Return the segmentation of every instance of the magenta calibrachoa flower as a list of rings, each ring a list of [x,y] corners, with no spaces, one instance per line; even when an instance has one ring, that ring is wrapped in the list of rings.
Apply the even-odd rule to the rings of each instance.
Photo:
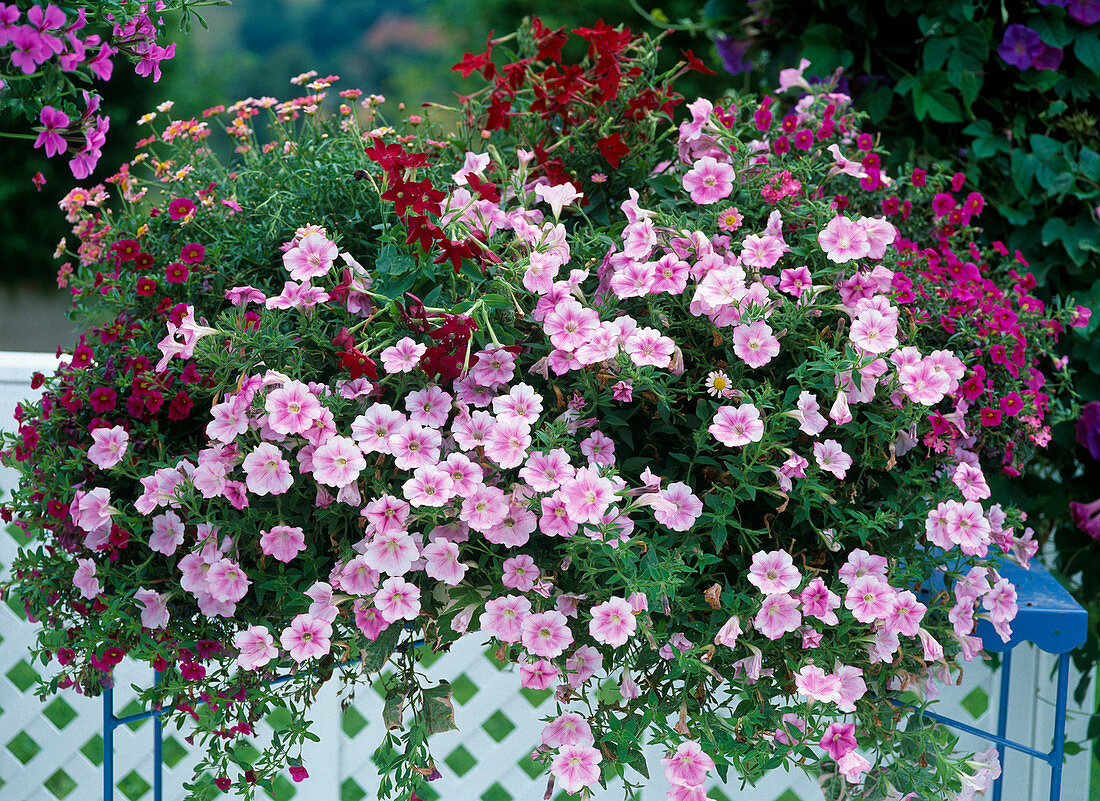
[[[293,102],[241,101],[222,121],[247,167],[231,185],[202,158],[203,122],[173,121],[155,140],[173,160],[167,211],[152,215],[139,159],[112,180],[128,202],[117,213],[92,189],[63,201],[81,242],[69,280],[80,304],[112,309],[114,322],[90,330],[3,446],[27,484],[4,514],[39,532],[49,546],[21,557],[15,583],[53,633],[48,649],[65,680],[93,690],[124,652],[161,665],[171,693],[234,698],[199,720],[204,732],[234,739],[252,712],[313,696],[334,662],[397,663],[382,685],[410,735],[399,792],[409,795],[433,768],[426,735],[449,725],[447,685],[420,686],[416,640],[440,651],[467,634],[489,644],[523,687],[555,694],[536,759],[570,792],[595,786],[604,762],[637,764],[633,741],[660,740],[672,799],[700,801],[715,768],[798,762],[856,791],[874,758],[883,783],[903,777],[926,797],[944,797],[961,764],[924,729],[896,728],[875,700],[903,688],[923,694],[981,651],[976,615],[1009,637],[1017,600],[993,555],[1026,561],[1037,545],[1016,511],[988,504],[990,457],[1017,472],[1063,409],[1051,338],[1082,314],[1048,311],[1016,271],[1003,283],[968,227],[986,204],[947,174],[891,177],[844,95],[785,74],[805,97],[693,102],[681,126],[666,125],[672,97],[635,84],[652,66],[610,28],[579,29],[602,68],[577,83],[600,141],[581,142],[569,121],[544,153],[545,122],[528,97],[573,100],[543,69],[560,57],[559,35],[533,22],[522,34],[531,57],[507,67],[470,53],[461,72],[507,72],[477,123],[491,141],[479,152],[428,142],[423,125],[400,137],[379,121],[365,140],[358,120],[378,113],[375,104],[317,115],[330,75]],[[288,177],[293,166],[335,159],[372,191],[355,213]],[[258,177],[270,173],[318,203],[329,231],[290,204],[273,223]],[[294,728],[252,768],[269,780],[305,735]],[[732,730],[724,706],[731,694],[749,699],[768,724]],[[579,155],[621,160],[611,180],[590,183]],[[637,132],[625,119],[679,133],[632,152]],[[947,590],[924,603],[912,588],[943,567]],[[273,274],[235,257],[267,244]],[[260,144],[249,131],[271,114],[273,141]],[[282,686],[259,680],[309,661]],[[209,772],[222,778],[234,770],[217,750]],[[935,756],[916,778],[905,754]]]

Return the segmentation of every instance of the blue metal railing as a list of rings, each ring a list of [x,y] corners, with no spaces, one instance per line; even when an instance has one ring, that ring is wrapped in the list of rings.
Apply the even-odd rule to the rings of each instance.
[[[166,712],[171,713],[172,709],[167,710],[156,708],[120,717],[114,715],[113,688],[105,688],[103,692],[103,801],[113,801],[115,789],[114,782],[114,731],[119,726],[151,718],[154,722],[153,775],[153,801],[163,801],[163,726],[162,715]],[[421,638],[397,646],[394,651],[422,646],[425,641]],[[266,683],[270,685],[281,684],[302,673],[274,677]],[[339,663],[335,667],[352,666],[358,663],[360,659],[355,659]],[[154,686],[159,685],[161,677],[160,671],[154,671]],[[303,672],[308,673],[316,672],[315,668]],[[199,705],[206,702],[200,699]]]

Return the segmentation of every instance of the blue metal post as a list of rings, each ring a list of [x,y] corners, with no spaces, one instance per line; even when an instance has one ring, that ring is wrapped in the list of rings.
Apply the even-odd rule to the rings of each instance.
[[[114,740],[113,690],[105,687],[103,695],[103,779],[104,801],[113,801],[113,764]]]
[[[1060,793],[1065,737],[1065,729],[1068,701],[1069,653],[1064,653],[1059,656],[1058,677],[1053,749],[1050,758],[1050,762],[1052,770],[1050,792],[1050,799],[1060,799]]]
[[[163,801],[163,726],[160,704],[154,707],[153,719],[154,729],[154,801]],[[154,686],[159,686],[161,677],[160,671],[154,671]]]
[[[1004,651],[1002,657],[1000,691],[998,711],[997,736],[1002,739],[1006,739],[1010,683],[1012,650]],[[998,742],[997,747],[998,758],[1001,768],[1001,773],[995,781],[993,788],[992,801],[1001,801],[1001,797],[1005,766],[1005,746]]]

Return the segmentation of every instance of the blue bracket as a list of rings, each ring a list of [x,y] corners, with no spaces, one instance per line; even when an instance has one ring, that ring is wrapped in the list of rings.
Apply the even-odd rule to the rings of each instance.
[[[1013,632],[1008,642],[1003,641],[987,620],[979,618],[976,634],[982,638],[984,651],[1003,653],[998,708],[997,733],[993,734],[955,720],[893,701],[893,705],[911,709],[928,718],[995,743],[999,759],[1003,767],[1007,747],[1046,762],[1051,766],[1050,801],[1060,800],[1068,703],[1069,652],[1083,644],[1087,636],[1088,614],[1048,570],[1034,560],[1028,570],[1008,561],[998,561],[994,567],[1016,587],[1018,612],[1012,623]],[[1012,649],[1023,642],[1031,642],[1047,653],[1059,655],[1054,728],[1052,750],[1045,753],[1006,738],[1011,676]],[[1004,771],[994,783],[992,801],[1001,801]],[[931,583],[936,591],[945,589],[942,575],[937,575]]]

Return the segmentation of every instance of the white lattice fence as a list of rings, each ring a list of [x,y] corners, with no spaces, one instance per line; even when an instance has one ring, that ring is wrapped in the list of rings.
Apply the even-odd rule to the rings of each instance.
[[[541,719],[555,711],[552,697],[520,688],[516,672],[495,662],[481,641],[469,636],[429,665],[428,676],[452,680],[458,730],[433,738],[433,750],[443,777],[434,783],[424,799],[503,801],[542,798],[546,781],[527,756],[540,739]],[[102,798],[102,702],[68,693],[43,703],[33,696],[34,683],[43,668],[30,665],[27,649],[35,633],[15,604],[0,605],[0,797],[5,801],[89,801]],[[359,687],[353,706],[342,712],[333,682],[321,692],[313,709],[314,730],[322,739],[304,754],[311,778],[298,786],[283,777],[276,788],[279,801],[289,798],[352,801],[376,799],[378,776],[372,756],[382,737],[382,697],[374,687]],[[1014,661],[1014,697],[1008,735],[1042,750],[1049,750],[1052,728],[1054,685],[1049,679],[1050,658],[1029,647],[1017,649]],[[152,723],[147,720],[116,729],[115,766],[116,799],[152,801]],[[969,666],[964,686],[947,689],[939,712],[992,730],[999,677],[982,664]],[[823,796],[815,784],[799,773],[772,775],[755,788],[715,785],[709,796],[716,801],[819,801]],[[34,370],[50,371],[54,359],[40,355],[0,353],[0,426],[9,427],[15,402],[29,394],[29,377]],[[1047,798],[1048,767],[1018,755],[1009,759],[1005,801]],[[184,732],[165,730],[165,800],[184,799],[183,782],[189,778],[198,756],[188,753]],[[144,685],[152,680],[151,671],[123,663],[118,670],[114,711],[119,715],[135,712],[130,684]],[[1088,795],[1088,751],[1068,761],[1062,798],[1075,801]],[[649,753],[654,779],[640,801],[659,801],[667,790],[655,752]],[[0,564],[9,565],[22,535],[0,534]],[[1079,715],[1070,717],[1069,739],[1083,740],[1087,721]],[[596,801],[622,799],[620,788],[596,794]],[[11,487],[12,472],[0,471],[0,489]],[[987,744],[964,738],[964,746],[981,751]],[[1091,692],[1084,708],[1092,708]]]

